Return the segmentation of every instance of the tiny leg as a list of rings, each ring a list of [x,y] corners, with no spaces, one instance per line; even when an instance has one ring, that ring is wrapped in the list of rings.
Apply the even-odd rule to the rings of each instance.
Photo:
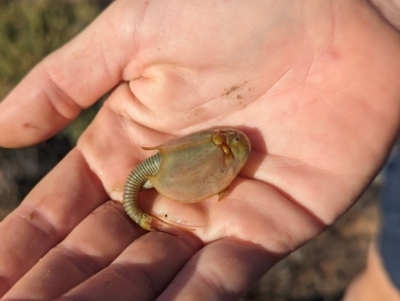
[[[230,191],[230,186],[227,186],[227,187],[218,193],[218,201],[221,201],[224,197],[228,195]]]

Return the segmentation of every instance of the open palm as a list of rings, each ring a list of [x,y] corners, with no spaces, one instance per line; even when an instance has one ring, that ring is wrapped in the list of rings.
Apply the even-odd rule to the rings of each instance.
[[[115,87],[94,121],[81,137],[76,148],[31,192],[23,203],[0,224],[0,295],[10,298],[52,299],[61,296],[91,300],[172,300],[222,300],[235,299],[281,258],[320,232],[339,217],[353,202],[371,180],[382,163],[399,128],[400,88],[396,83],[400,77],[400,36],[367,4],[347,0],[331,2],[260,1],[256,4],[194,1],[145,2],[120,0],[111,5],[89,28],[68,44],[45,59],[22,81],[0,106],[0,144],[9,147],[23,146],[40,141],[57,132],[108,90]],[[120,203],[107,200],[121,200],[124,182],[130,170],[153,153],[142,150],[142,146],[155,146],[171,138],[214,126],[235,127],[245,132],[251,140],[252,152],[249,161],[233,183],[229,195],[220,202],[214,197],[195,204],[180,204],[147,190],[141,196],[142,208],[160,218],[196,230],[190,231],[177,230],[179,235],[156,232],[146,233],[126,217]]]

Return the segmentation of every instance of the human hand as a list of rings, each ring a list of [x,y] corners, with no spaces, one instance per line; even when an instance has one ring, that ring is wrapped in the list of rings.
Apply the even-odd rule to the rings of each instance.
[[[353,202],[374,176],[385,157],[399,127],[400,87],[396,85],[400,74],[400,38],[398,33],[387,25],[373,8],[364,3],[341,1],[320,3],[283,1],[260,1],[257,5],[210,2],[137,2],[120,0],[112,4],[89,28],[68,44],[45,59],[22,81],[0,106],[0,144],[9,147],[23,146],[43,140],[57,132],[108,90],[116,86],[96,118],[80,139],[77,146],[27,197],[21,205],[0,224],[0,265],[2,273],[0,292],[7,299],[53,299],[60,296],[92,300],[151,300],[158,296],[160,300],[234,300],[276,262],[334,222]],[[182,223],[197,231],[174,235],[157,232],[145,233],[129,220],[119,203],[105,201],[121,199],[124,182],[130,170],[149,155],[140,147],[157,145],[170,138],[213,126],[236,126],[247,133],[252,143],[251,157],[226,198],[219,203],[216,197],[191,205],[179,204],[147,190],[141,197],[143,209],[161,218],[167,213],[169,222]]]

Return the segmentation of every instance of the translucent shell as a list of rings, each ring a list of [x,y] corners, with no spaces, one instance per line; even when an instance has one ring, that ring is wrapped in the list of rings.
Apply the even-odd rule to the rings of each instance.
[[[129,175],[126,182],[123,195],[123,201],[126,212],[136,223],[146,230],[153,230],[160,229],[153,224],[158,219],[144,212],[140,207],[139,198],[140,190],[154,187],[158,192],[170,199],[184,203],[194,203],[219,193],[219,199],[223,198],[228,192],[229,185],[240,171],[248,159],[251,149],[249,140],[245,134],[237,130],[231,129],[211,129],[194,133],[165,143],[155,147],[143,148],[149,150],[159,150],[159,152],[140,163]]]
[[[155,189],[167,198],[184,203],[193,203],[202,200],[225,190],[240,171],[247,160],[251,150],[250,143],[246,135],[238,130],[228,129],[221,130],[207,130],[194,133],[184,137],[169,141],[159,146],[144,149],[156,149],[160,151],[161,157],[161,164],[156,175],[149,175],[148,178]]]

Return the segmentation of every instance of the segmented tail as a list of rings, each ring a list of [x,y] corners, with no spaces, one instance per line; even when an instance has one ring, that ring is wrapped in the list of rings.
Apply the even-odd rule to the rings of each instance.
[[[135,168],[131,172],[126,181],[123,194],[123,203],[125,210],[130,217],[138,224],[142,226],[142,219],[149,216],[141,209],[139,202],[139,193],[144,183],[148,180],[147,175],[155,175],[159,170],[162,158],[160,152],[143,161]]]

